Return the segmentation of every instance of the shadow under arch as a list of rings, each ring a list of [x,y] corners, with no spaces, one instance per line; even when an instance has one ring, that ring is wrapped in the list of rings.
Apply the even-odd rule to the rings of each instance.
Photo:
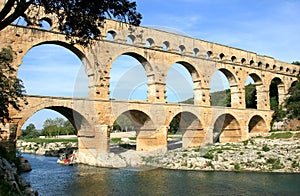
[[[173,139],[168,139],[168,148],[169,150],[178,148],[182,147],[185,148],[199,146],[203,145],[204,139],[206,134],[204,130],[200,119],[194,114],[190,112],[184,111],[179,113],[172,118],[172,120],[169,125],[169,129],[168,131],[169,137],[171,137],[170,133],[173,134]],[[181,145],[180,139],[180,135],[182,138],[182,143]]]
[[[241,141],[242,137],[242,134],[240,125],[236,118],[232,115],[227,113],[228,114],[223,114],[217,118],[217,119],[214,124],[213,135],[213,141],[214,143],[221,142],[219,143],[233,142],[237,142]]]
[[[132,127],[131,130],[136,132],[136,150],[139,151],[143,151],[147,145],[147,139],[149,139],[149,137],[153,136],[155,129],[154,130],[154,125],[150,117],[145,113],[139,110],[134,109],[123,112],[114,119],[113,126],[114,128],[118,123],[118,126],[123,127],[127,125],[123,124],[124,123],[128,123],[128,121],[126,122],[120,120],[124,120],[124,118],[125,118],[130,121],[129,124]]]
[[[258,115],[254,115],[256,116],[253,116],[250,120],[248,124],[248,129],[250,136],[251,137],[256,134],[259,133],[265,133],[269,131],[267,128],[267,126],[265,120],[260,116]]]

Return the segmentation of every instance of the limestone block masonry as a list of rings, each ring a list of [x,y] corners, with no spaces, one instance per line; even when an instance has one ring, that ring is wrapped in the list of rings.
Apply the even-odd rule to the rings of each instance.
[[[253,134],[270,130],[270,124],[273,112],[270,108],[270,84],[275,81],[278,88],[278,101],[282,103],[290,88],[297,79],[299,72],[299,66],[279,61],[271,57],[259,55],[255,53],[185,36],[149,28],[135,26],[111,20],[106,20],[101,30],[103,38],[92,42],[88,47],[70,43],[65,36],[57,31],[57,26],[52,16],[48,16],[52,26],[50,30],[43,30],[36,26],[23,27],[11,25],[0,32],[1,41],[0,48],[11,46],[15,52],[13,66],[17,70],[22,63],[22,59],[31,48],[44,44],[54,44],[62,46],[70,50],[81,59],[89,80],[89,97],[85,99],[62,97],[27,96],[27,102],[23,104],[21,111],[10,110],[12,121],[8,123],[17,126],[17,133],[12,133],[11,137],[20,136],[22,126],[28,118],[41,109],[51,109],[60,113],[70,120],[77,132],[80,152],[96,156],[100,153],[109,151],[110,133],[114,122],[122,113],[135,121],[137,134],[137,151],[167,150],[167,136],[170,123],[175,116],[180,115],[180,127],[183,133],[183,147],[198,146],[217,141],[222,142],[235,142],[247,139]],[[114,60],[124,54],[131,56],[138,60],[144,68],[148,81],[148,101],[131,101],[109,100],[110,71]],[[185,67],[191,75],[194,85],[194,105],[166,102],[166,79],[169,69],[174,63],[178,63]],[[210,81],[213,73],[218,70],[225,74],[229,81],[231,93],[231,107],[215,107],[210,105]],[[248,75],[253,78],[257,92],[257,109],[246,108],[245,99],[245,82]],[[1,136],[10,132],[9,128],[5,133],[1,131]],[[44,20],[47,15],[41,15]]]

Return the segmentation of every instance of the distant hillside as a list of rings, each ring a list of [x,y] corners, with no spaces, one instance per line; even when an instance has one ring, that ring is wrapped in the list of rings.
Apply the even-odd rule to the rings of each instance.
[[[211,93],[210,96],[210,102],[212,106],[217,106],[230,107],[231,105],[231,98],[230,89],[226,89],[226,90],[219,91]],[[245,86],[246,92],[246,107],[249,108],[256,108],[256,89],[254,85],[252,84],[250,84]],[[194,98],[190,98],[186,100],[179,103],[191,104],[194,104]]]
[[[210,94],[211,98],[211,105],[214,106],[224,106],[229,107],[231,104],[230,89],[226,89],[228,90],[214,92]],[[194,98],[190,98],[188,99],[180,102],[178,103],[190,104],[194,104]]]

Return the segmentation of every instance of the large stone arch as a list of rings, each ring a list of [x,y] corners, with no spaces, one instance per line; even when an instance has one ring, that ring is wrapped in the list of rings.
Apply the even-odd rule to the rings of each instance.
[[[152,66],[146,57],[142,54],[140,54],[144,52],[143,51],[135,50],[133,51],[129,49],[125,49],[124,51],[118,52],[117,53],[113,55],[112,59],[107,68],[107,72],[109,72],[109,76],[110,77],[106,78],[110,80],[108,82],[110,86],[111,74],[111,72],[112,66],[116,59],[123,55],[126,55],[131,57],[138,61],[142,66],[145,72],[145,76],[147,81],[148,89],[147,99],[149,100],[153,100],[154,99],[156,90],[155,89],[156,80],[162,80],[155,74],[154,73],[153,68]],[[132,76],[128,76],[131,77],[135,77],[133,74]]]
[[[251,101],[256,104],[254,105],[256,106],[247,106],[246,100],[247,98],[247,96],[246,85],[244,90],[245,92],[245,100],[244,98],[245,103],[245,107],[248,108],[259,109],[263,109],[265,104],[264,96],[263,92],[264,94],[265,91],[262,79],[261,78],[258,74],[254,73],[249,73],[247,77],[243,79],[243,84],[245,84],[248,76],[249,77],[254,81],[254,84],[252,84],[255,88],[253,97],[248,97],[252,99]]]
[[[273,109],[271,104],[273,102],[277,102],[277,107],[279,107],[284,101],[286,94],[287,94],[286,91],[284,82],[281,78],[277,77],[273,77],[269,84],[269,91],[270,105],[270,109]],[[276,105],[273,106],[274,107],[276,107]]]
[[[169,71],[174,64],[178,64],[185,68],[189,73],[192,79],[193,85],[193,90],[194,104],[199,105],[209,105],[209,85],[206,79],[205,78],[204,73],[201,73],[198,66],[196,66],[196,64],[197,63],[186,60],[184,60],[180,58],[175,58],[173,64],[167,65],[169,66],[167,72],[165,73],[166,77],[168,76],[169,72]]]
[[[91,126],[87,119],[81,114],[77,111],[72,108],[67,107],[62,105],[60,106],[53,106],[51,105],[47,106],[43,104],[44,105],[39,105],[33,108],[26,110],[22,116],[18,123],[18,129],[17,136],[20,136],[21,134],[21,128],[24,124],[31,116],[40,111],[44,109],[47,109],[55,111],[59,113],[68,119],[71,123],[75,129],[76,136],[77,135],[78,135],[80,131],[80,130],[85,129]]]
[[[259,115],[255,115],[253,116],[252,116],[248,123],[248,129],[250,137],[258,133],[265,133],[269,131],[267,127],[266,121]]]
[[[95,75],[97,75],[97,72],[95,72],[89,60],[85,54],[84,52],[74,45],[68,43],[64,41],[54,40],[47,41],[41,40],[43,41],[37,41],[35,42],[31,45],[26,45],[26,46],[21,54],[17,54],[19,55],[19,58],[23,59],[27,54],[30,50],[36,47],[47,44],[60,46],[72,52],[75,56],[79,58],[85,68],[85,74],[87,75],[89,82],[89,87],[94,86],[95,82]],[[19,67],[22,66],[22,59],[17,66]],[[89,90],[89,95],[92,95],[91,89],[87,89]]]
[[[156,147],[156,142],[158,141],[153,141],[156,139],[155,132],[156,131],[155,126],[149,115],[139,110],[135,109],[132,109],[125,111],[115,117],[115,120],[117,120],[119,116],[124,115],[129,119],[130,119],[133,124],[134,128],[136,132],[136,150],[139,151],[145,151],[152,150],[152,146]]]
[[[185,148],[189,147],[200,146],[204,144],[204,139],[206,135],[206,132],[205,132],[202,124],[201,121],[196,114],[193,113],[188,111],[182,111],[173,116],[172,120],[169,123],[170,126],[174,119],[177,127],[178,126],[179,131],[182,135],[182,147]]]
[[[216,120],[214,124],[213,135],[213,142],[218,142],[222,143],[231,142],[238,142],[242,140],[242,131],[239,123],[235,117],[232,115],[227,113],[219,116]]]
[[[236,75],[233,74],[229,69],[225,68],[220,68],[217,70],[224,74],[228,81],[230,88],[230,101],[231,99],[230,103],[231,107],[235,108],[239,108],[240,107],[242,103],[241,96],[241,90],[239,85],[238,82]],[[210,84],[212,81],[211,79]]]

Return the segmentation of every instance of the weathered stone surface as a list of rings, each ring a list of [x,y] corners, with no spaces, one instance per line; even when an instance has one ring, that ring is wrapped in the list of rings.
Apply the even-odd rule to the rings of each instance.
[[[32,196],[37,195],[37,192],[31,188],[29,183],[27,182],[21,177],[17,175],[17,168],[15,167],[11,164],[5,159],[1,157],[0,158],[0,176],[1,182],[7,186],[8,186],[9,193],[7,194],[12,195],[25,195]],[[1,191],[0,189],[0,195],[2,192]]]
[[[125,114],[137,121],[137,150],[142,151],[151,151],[161,149],[166,149],[167,142],[167,131],[171,121],[178,114],[186,115],[190,118],[182,118],[184,127],[182,131],[187,133],[182,145],[186,147],[203,145],[214,142],[213,131],[218,127],[220,142],[238,142],[249,138],[258,132],[267,132],[270,128],[273,111],[270,110],[270,99],[269,95],[271,82],[275,80],[278,88],[279,103],[282,103],[292,83],[297,80],[299,72],[299,66],[279,61],[273,58],[247,51],[193,38],[157,30],[146,27],[136,27],[128,24],[107,20],[101,28],[101,32],[114,34],[114,40],[97,40],[86,48],[76,44],[71,45],[64,35],[57,32],[56,21],[52,21],[50,31],[40,30],[38,26],[33,25],[29,27],[10,26],[1,31],[1,48],[11,46],[15,53],[13,66],[17,71],[25,54],[33,47],[45,43],[54,43],[62,46],[72,51],[82,59],[89,81],[89,98],[85,99],[76,98],[28,96],[26,105],[24,102],[21,112],[11,109],[10,113],[12,120],[11,124],[18,125],[17,135],[21,135],[21,128],[25,121],[36,112],[46,108],[55,110],[66,116],[75,126],[79,139],[79,150],[84,152],[93,150],[95,154],[108,153],[109,149],[108,145],[111,128],[118,115]],[[139,60],[145,70],[148,81],[148,96],[147,101],[131,101],[109,100],[110,73],[114,59],[123,54],[127,54]],[[189,105],[173,103],[166,103],[166,80],[169,68],[175,63],[179,63],[190,72],[194,85],[194,105]],[[229,81],[231,93],[231,108],[214,107],[210,106],[210,83],[212,75],[217,70],[223,72]],[[249,75],[253,78],[257,92],[257,110],[246,108],[245,99],[245,83]],[[3,132],[3,137],[15,139],[15,132]],[[130,44],[125,42],[128,36],[137,38]],[[50,22],[54,18],[43,13],[41,19],[49,18]],[[146,42],[151,38],[152,45],[146,48]],[[162,48],[161,43],[167,45],[166,49]],[[179,53],[178,47],[185,49]],[[186,119],[194,119],[190,121]]]

